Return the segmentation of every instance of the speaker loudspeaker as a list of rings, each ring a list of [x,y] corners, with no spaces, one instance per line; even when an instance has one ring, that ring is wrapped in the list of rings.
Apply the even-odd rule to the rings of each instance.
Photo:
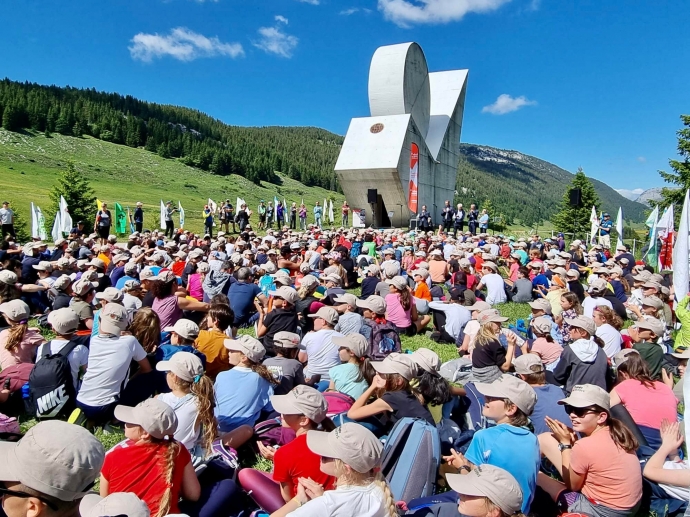
[[[580,207],[582,202],[581,197],[582,197],[582,193],[581,189],[577,188],[570,190],[569,197],[569,201],[571,206],[574,207]]]
[[[368,189],[368,202],[369,204],[373,204],[377,203],[377,199],[378,195],[377,193],[377,189]]]

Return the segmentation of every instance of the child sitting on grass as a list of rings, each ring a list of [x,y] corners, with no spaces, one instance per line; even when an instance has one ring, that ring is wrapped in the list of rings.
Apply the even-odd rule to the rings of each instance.
[[[348,395],[356,400],[365,392],[373,380],[375,372],[367,356],[369,344],[366,338],[360,334],[349,334],[343,337],[333,337],[333,343],[338,347],[340,359],[343,364],[332,367],[329,371],[330,382],[329,389]]]
[[[303,365],[297,358],[300,342],[300,338],[296,333],[281,331],[274,336],[274,349],[277,356],[268,358],[263,361],[263,365],[269,370],[279,384],[274,389],[275,395],[283,395],[289,392],[296,386],[305,384]]]

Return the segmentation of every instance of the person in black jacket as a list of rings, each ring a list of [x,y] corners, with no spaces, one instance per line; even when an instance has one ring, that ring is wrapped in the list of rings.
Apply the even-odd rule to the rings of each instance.
[[[133,217],[135,227],[135,231],[142,233],[143,229],[143,206],[142,202],[137,202]]]
[[[578,298],[581,304],[585,297],[585,293],[583,285],[579,282],[580,274],[577,270],[573,269],[569,269],[566,273],[566,277],[569,291],[574,293]]]

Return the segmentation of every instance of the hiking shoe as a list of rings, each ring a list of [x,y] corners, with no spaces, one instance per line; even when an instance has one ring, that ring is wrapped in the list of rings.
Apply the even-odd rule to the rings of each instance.
[[[77,425],[85,428],[87,422],[87,418],[81,409],[77,408],[76,407],[70,415],[68,419],[68,423]]]

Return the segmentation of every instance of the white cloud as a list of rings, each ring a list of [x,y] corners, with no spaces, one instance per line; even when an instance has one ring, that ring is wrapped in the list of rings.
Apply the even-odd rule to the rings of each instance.
[[[169,35],[138,33],[132,39],[129,48],[130,54],[133,59],[145,62],[150,62],[154,59],[169,56],[182,61],[191,61],[198,58],[218,56],[224,56],[235,58],[244,56],[244,49],[240,43],[225,43],[220,41],[218,37],[207,37],[184,27],[173,28]]]
[[[617,192],[624,197],[631,200],[635,200],[646,190],[641,188],[635,189],[613,189]]]
[[[460,20],[468,13],[483,13],[495,10],[512,0],[378,0],[378,8],[383,14],[385,18],[402,27],[408,27],[413,24],[428,24],[447,23]]]
[[[642,156],[638,156],[640,157],[637,157],[637,161],[641,163],[646,163],[647,160],[646,157]]]
[[[268,53],[275,54],[282,57],[288,58],[292,57],[293,51],[298,46],[299,39],[282,31],[280,25],[273,27],[262,27],[257,30],[260,37],[258,41],[253,42],[254,46]],[[281,22],[276,16],[279,24]]]
[[[350,8],[344,10],[339,13],[340,15],[349,16],[359,12],[367,13],[365,14],[371,13],[371,10],[367,8]]]
[[[307,3],[313,5],[318,5],[320,4],[320,0],[296,0],[303,3]]]
[[[277,15],[276,17],[275,15],[275,20],[280,23],[283,23],[287,25],[289,22],[289,20],[285,17],[281,15]]]
[[[537,101],[532,101],[523,96],[521,96],[514,98],[508,94],[501,94],[494,103],[483,107],[482,113],[490,113],[496,115],[501,115],[516,111],[525,106],[537,105]]]

